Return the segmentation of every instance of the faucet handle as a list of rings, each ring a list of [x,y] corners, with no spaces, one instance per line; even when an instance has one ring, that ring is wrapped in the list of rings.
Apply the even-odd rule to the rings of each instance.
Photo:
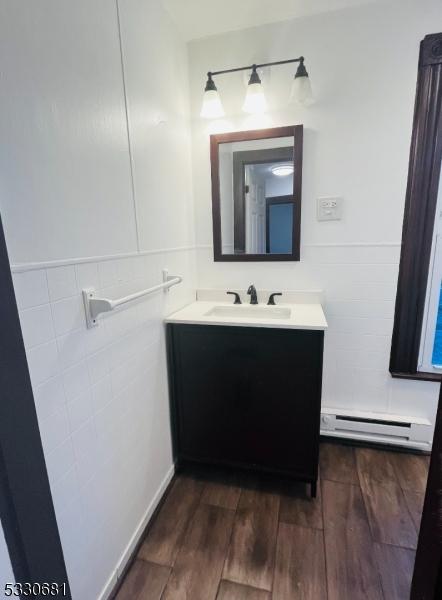
[[[251,296],[250,304],[253,305],[257,305],[258,303],[257,294],[255,286],[253,284],[251,285],[250,285],[247,291],[247,294]]]
[[[276,296],[282,296],[282,293],[271,293],[268,300],[267,304],[270,305],[276,305],[274,298]]]
[[[227,291],[226,294],[234,295],[235,297],[234,304],[242,304],[239,294],[235,292]]]

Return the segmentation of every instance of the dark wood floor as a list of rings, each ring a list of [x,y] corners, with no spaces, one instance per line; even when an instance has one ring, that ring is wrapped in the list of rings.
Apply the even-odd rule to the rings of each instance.
[[[117,600],[340,600],[408,600],[410,584],[429,461],[428,457],[327,443],[321,445],[319,498],[310,500],[305,485],[259,479],[246,475],[196,472],[180,475],[174,483],[117,595]]]

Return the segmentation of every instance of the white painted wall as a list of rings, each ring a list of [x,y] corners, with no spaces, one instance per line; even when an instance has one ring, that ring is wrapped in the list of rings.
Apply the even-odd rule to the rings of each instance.
[[[199,287],[244,287],[251,283],[263,289],[284,289],[323,288],[326,294],[326,312],[330,327],[326,337],[323,397],[324,406],[340,409],[354,409],[434,418],[439,385],[425,382],[391,380],[388,368],[415,90],[419,44],[424,35],[438,30],[442,19],[442,6],[439,0],[393,0],[196,40],[189,44],[193,146],[193,162]],[[209,132],[248,129],[304,123],[303,209],[301,263],[213,263],[212,253]],[[240,113],[245,88],[242,74],[215,77],[226,111],[226,119],[217,123],[207,123],[198,117],[206,71],[295,57],[305,55],[318,103],[308,109],[287,107],[293,67],[277,67],[263,77],[270,111],[263,118],[252,118]],[[316,197],[336,194],[344,197],[344,215],[341,222],[317,222],[316,217]]]
[[[0,600],[4,600],[8,597],[4,593],[6,583],[14,583],[15,579],[12,570],[8,549],[6,543],[2,526],[0,521]]]
[[[14,283],[55,509],[74,600],[96,600],[108,594],[172,473],[163,316],[191,301],[196,295],[186,49],[159,0],[123,0],[115,1],[23,0],[0,0],[0,140],[0,207],[13,269]],[[184,283],[107,316],[95,330],[86,330],[80,290],[90,286],[113,298],[159,283],[163,267],[184,277]]]
[[[0,45],[2,84],[0,123],[2,142],[0,149],[0,206],[6,226],[7,241],[12,263],[23,263],[57,259],[131,252],[136,250],[136,232],[130,174],[130,167],[117,20],[115,3],[104,0],[70,2],[66,0],[42,0],[30,3],[26,0],[1,0],[0,5]]]

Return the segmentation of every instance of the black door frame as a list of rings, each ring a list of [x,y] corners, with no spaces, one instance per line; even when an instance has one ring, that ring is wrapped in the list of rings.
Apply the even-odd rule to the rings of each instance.
[[[63,597],[71,600],[71,595],[48,478],[31,384],[19,320],[6,244],[0,215],[0,436],[0,517],[16,582],[22,584],[33,584],[52,583],[61,586],[65,585]],[[26,596],[24,591],[23,597],[44,597],[39,594]]]
[[[234,252],[238,254],[246,254],[246,197],[245,170],[246,166],[250,165],[272,163],[294,162],[294,155],[293,147],[289,146],[257,150],[236,151],[232,153],[233,176],[234,214]]]

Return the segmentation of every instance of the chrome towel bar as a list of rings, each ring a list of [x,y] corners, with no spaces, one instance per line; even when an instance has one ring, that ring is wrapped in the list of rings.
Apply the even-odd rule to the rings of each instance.
[[[182,277],[178,276],[170,276],[165,268],[163,271],[163,283],[153,286],[149,288],[123,297],[118,299],[109,299],[97,297],[94,288],[83,289],[82,293],[85,311],[87,327],[90,328],[97,326],[98,322],[97,318],[100,314],[111,311],[118,307],[135,300],[161,290],[167,291],[169,288],[182,282]]]

